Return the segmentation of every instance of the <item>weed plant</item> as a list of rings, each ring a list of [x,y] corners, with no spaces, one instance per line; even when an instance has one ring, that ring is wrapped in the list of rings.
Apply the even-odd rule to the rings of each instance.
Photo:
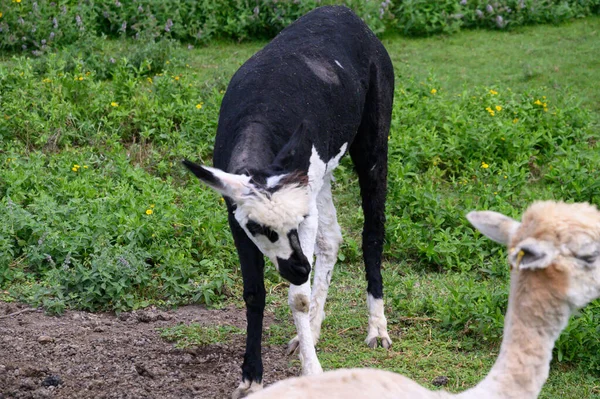
[[[130,37],[142,43],[173,39],[194,45],[225,38],[237,40],[270,38],[299,17],[318,6],[330,4],[343,4],[353,9],[377,34],[399,32],[411,36],[423,36],[442,33],[451,34],[464,28],[509,29],[524,25],[543,23],[559,23],[572,19],[600,13],[600,0],[443,0],[439,1],[419,0],[284,0],[280,1],[260,0],[251,2],[240,0],[174,0],[166,2],[160,0],[112,1],[77,0],[52,1],[48,0],[4,0],[0,5],[0,49],[15,51],[39,56],[63,45],[77,42],[93,36],[107,36],[115,38]]]

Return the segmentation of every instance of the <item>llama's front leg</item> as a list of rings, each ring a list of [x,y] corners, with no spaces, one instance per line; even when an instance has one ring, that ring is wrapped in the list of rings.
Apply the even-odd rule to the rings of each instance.
[[[288,302],[291,308],[295,325],[297,330],[297,336],[288,343],[288,353],[292,353],[299,348],[303,375],[308,375],[321,373],[322,369],[316,355],[315,342],[311,329],[310,322],[310,276],[308,281],[300,286],[290,285],[289,296]],[[318,211],[315,202],[311,207],[311,213],[302,223],[299,227],[298,236],[303,253],[312,267],[314,255],[315,242],[318,228]]]
[[[243,297],[246,305],[247,327],[246,347],[242,369],[242,381],[232,395],[232,399],[243,398],[252,393],[262,389],[263,368],[261,350],[262,329],[266,292],[264,285],[264,257],[257,247],[252,243],[236,221],[234,217],[230,212],[229,220],[232,233],[239,255],[243,280]]]
[[[297,344],[299,349],[303,375],[312,375],[321,373],[322,369],[316,354],[315,343],[311,329],[309,313],[310,305],[310,280],[306,283],[300,286],[290,285],[289,298],[288,302],[291,308],[295,325],[297,330]]]

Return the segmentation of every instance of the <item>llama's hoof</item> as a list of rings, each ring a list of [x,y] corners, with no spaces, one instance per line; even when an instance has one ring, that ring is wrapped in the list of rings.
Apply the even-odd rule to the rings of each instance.
[[[367,344],[371,349],[375,349],[378,345],[377,337],[375,337],[368,341],[367,340]]]
[[[287,353],[288,356],[296,354],[298,352],[299,344],[299,338],[300,337],[296,336],[291,340],[289,341],[286,353]]]
[[[244,398],[255,392],[259,391],[263,388],[262,383],[245,381],[244,379],[232,394],[232,399],[239,399]]]
[[[381,338],[381,346],[386,349],[388,349],[392,346],[392,342],[388,335],[383,337],[376,337],[370,338],[368,337],[366,341],[365,341],[370,348],[373,349],[377,348],[378,344],[378,338]]]
[[[388,337],[383,337],[381,340],[381,344],[383,348],[388,349],[392,346],[392,342],[390,338]]]

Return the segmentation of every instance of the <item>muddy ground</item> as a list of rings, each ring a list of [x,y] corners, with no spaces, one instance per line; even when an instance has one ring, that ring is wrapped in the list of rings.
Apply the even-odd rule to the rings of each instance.
[[[199,306],[187,306],[171,311],[152,309],[114,315],[69,311],[59,317],[48,316],[41,312],[27,312],[4,317],[27,308],[20,305],[0,302],[0,399],[31,398],[228,398],[239,382],[244,349],[245,336],[234,334],[230,343],[183,350],[176,349],[173,344],[162,339],[156,329],[184,323],[197,323],[214,326],[227,324],[245,329],[245,311],[238,309],[208,310]],[[268,347],[263,347],[263,358],[266,384],[298,374],[300,370],[291,366],[284,347]],[[273,316],[265,315],[265,327],[273,323]]]

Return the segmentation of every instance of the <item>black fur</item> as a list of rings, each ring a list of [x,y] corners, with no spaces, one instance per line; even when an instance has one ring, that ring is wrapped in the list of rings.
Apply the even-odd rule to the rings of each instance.
[[[323,161],[327,162],[338,154],[343,144],[347,143],[359,177],[364,215],[363,248],[369,292],[376,298],[382,298],[381,258],[384,235],[387,168],[387,144],[393,98],[394,80],[392,64],[384,47],[367,26],[348,8],[340,6],[325,6],[308,13],[285,29],[271,42],[247,61],[233,76],[222,102],[214,153],[214,165],[224,171],[252,176],[255,183],[264,184],[269,176],[294,172],[299,176],[306,175],[313,145]],[[240,259],[244,284],[244,298],[247,307],[248,329],[246,352],[242,369],[244,380],[262,382],[261,338],[265,293],[263,278],[264,257],[239,226],[233,214],[234,204],[226,198],[230,214],[229,221]],[[289,260],[278,260],[282,276],[296,285],[307,281],[310,268],[299,268],[303,254],[296,251]]]

